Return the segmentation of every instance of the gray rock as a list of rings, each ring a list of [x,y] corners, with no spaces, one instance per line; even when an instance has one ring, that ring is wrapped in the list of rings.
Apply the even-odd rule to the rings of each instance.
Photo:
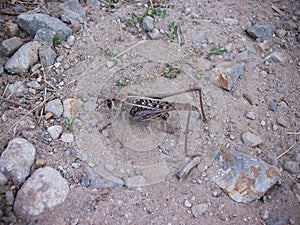
[[[277,156],[275,152],[274,152],[267,154],[263,159],[264,161],[272,165],[277,166],[278,162]]]
[[[60,5],[61,12],[60,13],[61,20],[68,23],[73,23],[73,21],[80,22],[78,23],[83,23],[85,20],[86,19],[85,12],[84,8],[82,7],[78,1],[79,0],[70,0]]]
[[[57,205],[63,203],[67,196],[69,191],[69,187],[67,181],[63,178],[59,172],[54,169],[50,167],[45,167],[37,170],[26,181],[18,192],[16,198],[14,206],[14,210],[19,217],[25,217],[29,215],[37,215],[41,213],[47,209],[52,209]]]
[[[247,29],[247,33],[251,36],[256,39],[257,38],[265,40],[271,39],[276,30],[274,26],[269,24],[265,25],[259,25],[257,24]]]
[[[236,55],[235,58],[238,62],[247,62],[248,60],[248,51],[247,50],[242,52],[241,52]]]
[[[66,132],[62,134],[60,139],[62,139],[60,140],[67,143],[71,143],[74,142],[74,135],[72,133]]]
[[[20,31],[19,26],[15,23],[11,21],[9,21],[5,23],[5,28],[6,32],[9,37],[15,37],[19,35]]]
[[[283,24],[283,28],[286,30],[290,30],[297,29],[297,24],[291,20],[287,20],[289,21],[284,21]]]
[[[86,3],[88,6],[99,7],[100,7],[101,4],[100,3],[98,0],[87,0]]]
[[[75,42],[75,37],[72,35],[67,38],[67,43],[71,46],[73,46]]]
[[[244,70],[244,66],[245,65],[241,64],[224,63],[216,66],[213,71],[215,76],[216,81],[220,87],[226,90],[231,91],[239,78],[242,74]]]
[[[298,173],[300,168],[299,167],[299,162],[291,161],[286,161],[283,166],[284,170],[285,170],[290,173],[293,174],[294,174]]]
[[[47,130],[52,139],[56,139],[59,138],[59,137],[61,134],[63,130],[63,127],[59,125],[55,125],[50,127],[47,129]]]
[[[45,14],[35,13],[32,14],[27,13],[21,14],[20,14],[17,19],[18,23],[19,26],[29,34],[33,37],[39,29],[44,28],[49,29],[55,31],[57,37],[61,39],[65,40],[72,34],[72,30],[65,24],[57,18],[51,17]]]
[[[22,81],[18,81],[13,84],[9,84],[7,89],[7,93],[8,95],[13,94],[16,96],[20,96],[24,95],[24,94],[26,91],[25,87]]]
[[[41,90],[41,86],[40,83],[39,83],[35,80],[31,81],[26,84],[26,86],[34,89]]]
[[[245,154],[237,152],[228,152],[225,157],[220,154],[215,158],[214,163],[210,171],[213,181],[218,185],[228,194],[230,198],[237,202],[249,203],[262,197],[269,188],[277,182],[280,178],[280,174],[279,169],[266,163],[265,162],[251,157]]]
[[[282,38],[286,35],[287,31],[282,29],[278,29],[277,31],[276,29],[276,35],[280,38]]]
[[[5,185],[8,181],[7,177],[1,172],[0,173],[0,186],[1,186]]]
[[[39,51],[39,57],[42,65],[46,67],[53,65],[55,63],[55,59],[57,55],[52,49],[50,46],[42,46]]]
[[[193,205],[191,209],[192,213],[194,217],[200,217],[204,215],[207,212],[208,208],[208,204],[206,203],[200,203],[202,204]]]
[[[143,27],[144,30],[147,31],[152,31],[154,27],[153,23],[154,21],[154,19],[150,16],[145,16],[142,21]]]
[[[12,37],[12,38],[5,40],[1,43],[0,48],[0,52],[4,55],[8,57],[12,56],[23,43],[21,38],[17,37]]]
[[[255,120],[256,118],[254,113],[252,112],[248,112],[244,115],[247,116],[245,117],[251,120]]]
[[[45,111],[46,113],[49,112],[53,113],[54,117],[59,118],[63,113],[63,106],[60,100],[59,99],[55,99],[49,102],[45,105]]]
[[[47,45],[52,46],[53,44],[53,39],[55,38],[56,32],[50,29],[44,28],[42,28],[38,30],[35,35],[34,38],[35,41],[39,41]]]
[[[276,120],[278,124],[279,125],[283,127],[289,127],[289,122],[287,122],[284,118],[280,117],[278,118],[276,119],[278,120]]]
[[[31,66],[38,62],[38,48],[39,48],[41,44],[40,43],[36,41],[32,41],[32,42],[27,43],[20,48],[18,50],[6,63],[5,65],[5,69],[11,74],[15,74],[22,75],[28,71]]]
[[[268,225],[283,225],[287,224],[287,220],[288,220],[286,216],[282,217],[278,217],[270,216],[270,218],[264,220],[265,224]]]
[[[0,166],[2,166],[8,174],[10,176],[17,182],[19,183],[23,183],[29,174],[30,170],[31,167],[34,162],[36,151],[35,147],[25,139],[21,138],[13,138],[8,144],[8,145],[2,154],[0,158]]]
[[[299,162],[300,162],[300,153],[295,153],[292,158],[294,161]]]
[[[274,112],[278,111],[277,110],[277,104],[273,99],[269,105],[268,109]]]
[[[252,147],[254,147],[262,143],[262,139],[259,136],[255,135],[252,133],[248,131],[249,132],[247,132],[243,134],[242,135],[242,140],[245,145]]]
[[[148,34],[152,40],[155,40],[160,38],[160,33],[158,29],[154,28],[152,31],[148,32]]]
[[[189,201],[189,200],[186,199],[184,202],[184,206],[188,208],[192,207],[192,205]]]
[[[6,204],[10,206],[12,206],[14,202],[14,195],[12,191],[13,190],[9,190],[5,192],[5,196]]]
[[[273,52],[273,53],[269,55],[266,57],[265,56],[265,60],[264,58],[265,62],[269,63],[276,62],[284,62],[284,58],[281,54],[277,52]]]

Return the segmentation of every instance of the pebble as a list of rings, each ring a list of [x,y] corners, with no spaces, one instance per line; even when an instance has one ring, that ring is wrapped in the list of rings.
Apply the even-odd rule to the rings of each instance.
[[[15,23],[11,21],[9,21],[5,23],[5,30],[8,36],[11,37],[17,37],[19,35],[20,31],[19,26]]]
[[[247,132],[243,134],[242,135],[242,140],[245,145],[252,147],[254,147],[262,143],[262,139],[259,136],[255,135],[252,133],[248,131],[249,132]]]
[[[69,0],[67,1],[66,1],[60,5],[60,16],[61,20],[67,23],[69,23],[73,25],[77,24],[75,23],[83,24],[86,18],[84,9],[78,1],[79,0]]]
[[[189,200],[186,199],[184,202],[184,206],[188,208],[192,207],[192,205],[189,201]]]
[[[300,162],[300,153],[295,153],[292,157],[293,160],[297,162]]]
[[[23,183],[29,174],[30,173],[30,169],[34,161],[36,153],[36,150],[34,146],[25,139],[23,138],[13,138],[8,144],[8,145],[1,155],[0,160],[0,166],[2,166],[5,170],[13,179],[14,180],[19,183]]]
[[[39,56],[41,64],[46,67],[53,65],[55,61],[56,55],[57,55],[53,49],[49,46],[42,46],[39,51]]]
[[[152,40],[156,40],[160,38],[160,33],[158,29],[154,28],[152,31],[148,32],[148,34]]]
[[[154,27],[153,23],[154,19],[150,16],[145,16],[142,21],[143,27],[144,30],[147,31],[152,31]]]
[[[112,61],[108,61],[107,60],[106,65],[108,68],[112,68],[115,64],[116,63]]]
[[[282,62],[284,61],[284,57],[279,53],[277,52],[273,52],[273,53],[265,57],[264,61],[268,63],[277,62]]]
[[[283,127],[289,127],[289,124],[284,118],[280,117],[278,118],[276,119],[278,120],[276,120],[278,124],[279,125]]]
[[[66,132],[62,134],[60,140],[67,143],[70,143],[74,142],[74,135],[72,133]]]
[[[246,118],[247,118],[251,120],[255,120],[255,118],[256,118],[254,113],[252,112],[248,112],[245,114]]]
[[[1,172],[0,173],[0,186],[1,186],[5,185],[8,181],[7,177]]]
[[[300,168],[299,167],[299,162],[291,161],[285,161],[285,162],[283,166],[284,170],[286,170],[288,172],[292,174],[294,174],[298,173]]]
[[[273,131],[277,131],[278,130],[278,126],[275,124],[274,123],[272,127]]]
[[[274,26],[269,24],[263,25],[259,25],[257,24],[247,29],[247,33],[251,36],[256,39],[258,38],[263,40],[267,40],[271,38],[275,32],[275,30],[276,30]]]
[[[192,213],[194,217],[199,217],[203,216],[207,211],[208,209],[208,205],[207,203],[203,203],[201,204],[193,205],[191,209]]]
[[[67,38],[67,43],[71,46],[73,46],[75,42],[75,37],[72,35]]]
[[[16,51],[11,58],[7,61],[5,65],[5,69],[11,74],[23,75],[28,71],[31,66],[38,62],[38,50],[41,45],[40,43],[36,41],[32,41],[25,44]]]
[[[272,99],[271,103],[270,103],[268,108],[270,108],[268,109],[274,112],[278,111],[277,110],[277,105],[275,101],[273,100]]]
[[[60,125],[53,125],[55,126],[48,127],[47,130],[52,139],[58,139],[60,136],[63,130],[63,127]]]
[[[267,210],[265,210],[261,212],[260,215],[263,220],[269,219],[270,215],[269,211]]]
[[[37,159],[35,163],[36,166],[38,167],[42,167],[46,166],[46,160],[42,159]]]
[[[72,168],[77,169],[79,168],[79,164],[77,163],[72,163],[71,166]]]
[[[54,169],[50,167],[44,167],[37,170],[29,177],[18,192],[16,198],[14,206],[14,210],[18,217],[25,218],[29,215],[38,215],[47,209],[52,209],[57,205],[63,203],[67,196],[69,191],[69,186],[67,181],[63,178],[59,172]]]
[[[272,165],[277,166],[278,162],[278,160],[275,152],[272,152],[268,154],[263,158],[264,161]]]
[[[12,56],[17,50],[18,49],[22,46],[23,43],[21,38],[17,37],[12,37],[12,38],[4,40],[0,45],[0,52],[4,55],[8,57]]]
[[[22,81],[18,81],[13,84],[9,84],[7,90],[7,94],[9,95],[13,94],[17,96],[21,96],[24,95],[24,94],[26,90],[24,85]]]
[[[41,89],[41,87],[40,83],[39,83],[35,80],[29,82],[25,85],[28,87],[36,89]]]
[[[224,18],[223,20],[226,25],[230,25],[230,26],[234,25],[238,25],[238,20],[233,18]]]
[[[88,6],[92,6],[97,7],[99,8],[101,4],[100,3],[98,0],[87,0],[86,3]]]
[[[52,100],[47,103],[46,102],[45,109],[46,114],[47,112],[51,112],[54,116],[56,118],[60,118],[63,113],[63,106],[60,100],[59,99],[56,99]]]

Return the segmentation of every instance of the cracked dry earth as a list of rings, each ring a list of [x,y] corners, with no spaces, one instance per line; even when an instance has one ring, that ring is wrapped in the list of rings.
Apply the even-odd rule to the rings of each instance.
[[[52,47],[60,58],[55,65],[19,76],[4,72],[1,76],[1,94],[5,97],[6,86],[20,81],[25,84],[35,80],[42,84],[42,89],[36,92],[13,93],[8,97],[13,102],[1,101],[1,153],[5,150],[10,140],[21,136],[36,147],[35,161],[31,168],[29,177],[42,166],[53,167],[67,182],[69,191],[65,200],[60,204],[44,209],[37,216],[22,212],[13,204],[22,185],[8,176],[8,182],[1,186],[1,224],[249,224],[299,224],[300,219],[299,158],[300,103],[299,98],[300,79],[299,72],[300,65],[299,52],[300,5],[298,1],[151,1],[167,10],[165,18],[155,15],[153,24],[160,34],[153,39],[138,20],[128,24],[132,14],[142,15],[152,2],[142,1],[122,1],[110,8],[103,0],[99,6],[88,5],[85,1],[80,1],[87,16],[74,34],[75,40],[71,45],[65,41]],[[167,122],[159,119],[148,122],[135,122],[129,119],[128,110],[113,112],[106,107],[105,100],[120,93],[133,93],[152,96],[164,93],[171,93],[193,87],[201,87],[203,91],[203,105],[209,121],[205,124],[196,112],[191,113],[186,153],[184,148],[187,113],[180,111],[170,112]],[[235,152],[242,153],[266,162],[277,168],[281,175],[279,180],[257,199],[248,203],[235,202],[231,195],[218,185],[212,171],[215,157],[219,154],[229,155]],[[230,91],[220,88],[221,82],[216,80],[216,70],[220,65],[241,66],[242,71],[238,78],[231,81]],[[55,99],[64,101],[71,99],[71,110],[58,118],[49,118],[38,104],[48,102]],[[267,40],[254,39],[245,30],[256,24],[271,24],[277,29]],[[53,1],[41,2],[37,1],[30,9],[58,18],[58,3]],[[174,175],[194,155],[201,155],[201,163],[181,180]],[[63,125],[63,133],[74,134],[74,140],[50,138],[47,128],[54,125]],[[199,105],[198,95],[193,92],[166,98],[170,101]],[[181,70],[175,78],[158,76],[167,63]],[[180,25],[173,40],[166,33],[170,32],[169,26],[173,21]],[[206,58],[212,47],[223,46],[227,51]],[[1,23],[17,19],[12,15],[1,14]],[[70,131],[64,124],[68,117],[74,119]],[[246,140],[244,133],[255,134],[255,140]],[[12,202],[8,204],[8,190],[12,190]],[[7,60],[4,56],[0,59],[3,66]],[[3,40],[7,38],[5,32],[0,32]]]

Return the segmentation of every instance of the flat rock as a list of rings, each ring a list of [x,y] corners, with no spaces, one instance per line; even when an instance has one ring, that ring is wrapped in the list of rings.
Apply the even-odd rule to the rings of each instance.
[[[63,178],[59,172],[54,169],[50,167],[45,167],[37,170],[26,181],[18,192],[16,198],[14,206],[14,210],[19,217],[25,217],[30,216],[37,215],[43,212],[44,210],[53,208],[57,205],[63,203],[67,196],[69,191],[69,187],[67,181]]]
[[[32,41],[32,42],[27,43],[18,49],[13,56],[9,59],[5,65],[5,69],[11,74],[15,74],[22,75],[28,71],[31,66],[38,62],[38,50],[41,44],[40,43],[36,41]]]
[[[46,67],[53,65],[55,63],[55,59],[57,55],[52,49],[50,46],[42,46],[39,50],[39,57],[42,65]]]
[[[247,132],[243,134],[242,135],[242,140],[245,145],[252,147],[254,147],[262,143],[262,139],[259,136],[255,135],[252,133],[248,131],[249,132]]]
[[[203,216],[207,211],[208,209],[208,205],[207,203],[203,203],[201,204],[193,205],[191,209],[192,213],[194,217],[199,217]]]
[[[7,39],[2,42],[0,46],[0,52],[4,55],[8,57],[12,56],[20,47],[23,43],[21,38],[17,37],[14,37]]]
[[[53,125],[55,126],[48,127],[47,130],[52,139],[58,139],[60,136],[63,130],[63,127],[60,125]]]
[[[8,145],[4,151],[1,155],[0,160],[0,165],[4,168],[6,173],[14,179],[12,180],[14,180],[19,183],[23,183],[29,174],[30,173],[30,169],[34,161],[36,153],[36,150],[34,146],[25,139],[23,138],[13,138],[8,144]]]
[[[263,25],[261,25],[257,24],[247,29],[247,33],[251,36],[256,39],[258,38],[263,40],[267,40],[271,38],[273,38],[272,37],[276,30],[274,26],[269,24]]]
[[[213,71],[214,71],[215,79],[216,83],[222,88],[226,90],[231,91],[239,78],[242,74],[244,70],[244,65],[242,64],[238,64],[224,63],[216,66]]]
[[[96,7],[100,7],[101,4],[100,3],[98,0],[87,0],[86,3],[88,6]]]
[[[8,85],[7,92],[8,95],[14,94],[16,96],[20,96],[25,95],[23,94],[27,91],[26,90],[24,83],[21,81],[16,81],[15,83],[11,84]]]
[[[78,23],[83,23],[85,20],[86,19],[85,12],[84,8],[82,7],[78,1],[79,0],[69,0],[60,5],[61,12],[60,13],[61,20],[68,23],[73,23],[73,21],[80,22]]]
[[[256,159],[244,154],[237,152],[228,152],[224,156],[220,154],[215,158],[215,162],[212,168],[212,180],[222,188],[224,192],[228,194],[230,198],[237,202],[245,203],[249,203],[262,197],[268,189],[278,181],[280,177],[279,169],[266,163],[263,161]]]
[[[50,29],[42,28],[38,30],[35,35],[34,38],[35,41],[39,41],[47,45],[52,46],[53,44],[53,39],[55,38],[56,32]]]
[[[60,140],[67,143],[71,143],[74,142],[74,135],[72,133],[66,132],[62,134],[60,139],[62,139]]]
[[[45,109],[46,114],[47,112],[51,112],[54,116],[54,117],[59,118],[63,113],[63,106],[60,100],[59,99],[55,99],[51,101],[50,100],[47,104],[46,102]]]
[[[269,63],[276,62],[284,62],[284,58],[281,54],[277,52],[273,52],[273,53],[269,55],[266,57],[265,58],[265,62]]]
[[[144,30],[147,31],[152,31],[154,27],[153,23],[154,19],[150,16],[145,16],[142,21],[143,27]]]
[[[39,13],[35,13],[31,14],[27,13],[22,13],[24,14],[20,14],[17,18],[18,25],[25,31],[30,35],[33,36],[36,34],[39,29],[43,28],[53,30],[56,34],[56,36],[64,40],[65,40],[72,34],[72,30],[64,23],[60,20],[56,18],[48,16],[49,15]]]

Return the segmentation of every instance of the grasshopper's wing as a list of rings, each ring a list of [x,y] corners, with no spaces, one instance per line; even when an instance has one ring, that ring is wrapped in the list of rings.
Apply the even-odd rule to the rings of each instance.
[[[146,121],[152,119],[156,117],[160,117],[163,116],[168,113],[167,110],[155,110],[145,109],[135,112],[135,113],[130,115],[131,118],[137,121]]]

